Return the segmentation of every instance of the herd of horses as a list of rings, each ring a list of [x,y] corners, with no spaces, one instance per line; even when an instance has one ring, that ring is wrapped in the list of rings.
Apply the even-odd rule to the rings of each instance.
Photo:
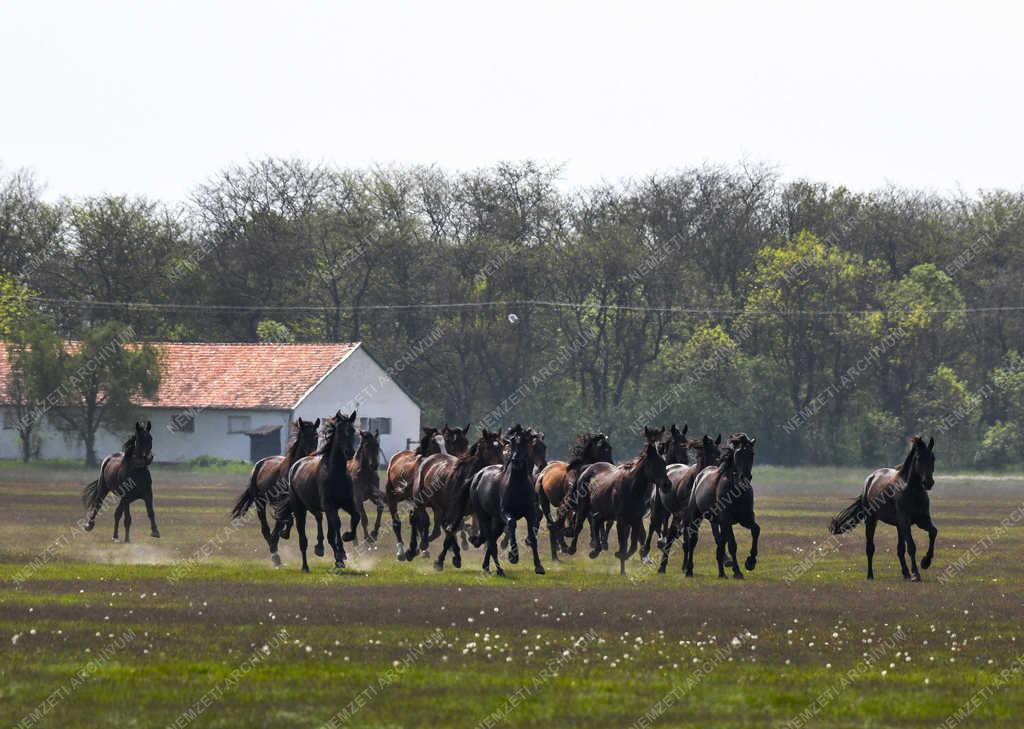
[[[317,524],[316,556],[324,556],[324,522],[337,569],[346,565],[345,542],[355,541],[360,524],[367,543],[377,539],[385,503],[390,513],[399,561],[427,555],[431,542],[443,540],[434,568],[443,570],[450,553],[453,566],[461,567],[463,548],[484,547],[483,570],[504,575],[498,556],[504,550],[511,564],[519,562],[517,523],[523,519],[536,574],[544,574],[538,536],[542,522],[548,529],[552,561],[575,553],[584,526],[589,526],[591,559],[608,549],[611,530],[615,527],[620,574],[634,553],[648,563],[655,534],[661,555],[659,572],[665,573],[673,543],[682,539],[682,573],[692,577],[701,522],[708,521],[715,541],[719,577],[743,578],[737,555],[736,525],[749,530],[752,544],[743,566],[752,571],[757,563],[760,528],[755,518],[752,478],[755,439],[740,431],[729,436],[687,438],[687,427],[643,428],[643,445],[635,458],[615,464],[608,435],[588,432],[578,435],[566,461],[548,460],[543,431],[518,425],[492,432],[483,427],[475,442],[470,440],[470,427],[424,428],[417,448],[396,453],[387,464],[384,488],[380,488],[380,433],[355,428],[356,414],[338,412],[331,418],[294,422],[287,452],[258,461],[230,516],[237,521],[254,507],[274,565],[280,566],[279,542],[297,530],[303,571],[308,573],[306,515],[311,512]],[[928,549],[919,566],[926,570],[932,563],[937,530],[931,520],[928,492],[934,484],[934,441],[914,436],[903,464],[869,474],[861,494],[830,522],[831,533],[839,534],[866,523],[867,579],[873,579],[874,532],[879,521],[897,527],[897,555],[905,579],[920,581],[912,525],[928,532]],[[113,541],[124,518],[124,542],[130,541],[131,501],[144,500],[153,537],[160,537],[154,516],[150,468],[153,458],[151,425],[138,423],[122,451],[104,459],[98,476],[81,494],[87,511],[86,530],[92,530],[98,512],[109,497],[117,498]],[[409,545],[404,544],[399,506],[409,502]],[[368,531],[367,500],[377,506],[375,525]],[[341,510],[350,516],[350,530],[342,532]]]

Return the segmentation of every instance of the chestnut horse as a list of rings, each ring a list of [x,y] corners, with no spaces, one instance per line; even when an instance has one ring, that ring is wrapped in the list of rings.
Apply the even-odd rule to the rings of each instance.
[[[152,479],[148,466],[153,462],[151,424],[148,420],[145,426],[136,421],[134,434],[124,443],[122,452],[110,455],[102,462],[98,479],[87,485],[82,492],[82,500],[87,512],[87,522],[83,529],[90,531],[94,528],[96,517],[108,494],[113,494],[119,498],[114,517],[115,521],[112,541],[119,542],[118,528],[123,514],[124,521],[124,543],[130,542],[131,515],[129,506],[131,502],[140,499],[144,501],[151,527],[151,537],[159,538],[160,534],[156,524],[153,506]]]
[[[751,551],[745,562],[746,570],[754,570],[757,560],[760,528],[755,519],[752,480],[753,448],[756,438],[752,439],[742,432],[731,436],[716,466],[706,468],[699,473],[691,491],[683,521],[684,543],[684,574],[690,578],[693,573],[693,553],[698,540],[700,523],[704,519],[710,521],[716,544],[716,556],[720,578],[726,578],[724,568],[727,562],[725,552],[728,547],[734,579],[743,579],[736,555],[737,547],[733,527],[736,523],[750,530],[752,539]]]
[[[397,556],[399,560],[404,560],[405,555],[398,512],[398,503],[412,498],[412,482],[421,461],[427,456],[441,452],[441,448],[435,437],[439,435],[438,428],[424,427],[419,445],[414,451],[405,450],[395,453],[389,461],[385,485],[385,497],[390,513],[397,544]]]
[[[473,540],[475,547],[486,543],[483,570],[489,572],[490,560],[494,560],[497,576],[505,575],[498,560],[498,536],[504,532],[510,546],[509,562],[518,563],[518,547],[515,534],[515,524],[518,519],[525,518],[527,523],[527,543],[532,549],[535,573],[543,575],[545,571],[539,558],[537,532],[539,517],[532,475],[533,466],[530,456],[530,443],[535,435],[516,424],[508,431],[508,448],[502,465],[494,465],[484,468],[474,477],[470,490],[470,505],[480,530]],[[449,546],[454,546],[454,534],[448,534],[441,560]]]
[[[597,463],[587,467],[580,475],[576,485],[580,500],[577,508],[581,514],[585,506],[591,530],[591,558],[596,558],[606,546],[606,524],[615,523],[618,539],[618,550],[615,555],[620,560],[620,574],[625,575],[625,562],[635,551],[644,534],[643,521],[647,509],[652,488],[659,487],[666,479],[666,466],[656,444],[665,431],[664,427],[656,430],[645,426],[644,433],[646,443],[637,459],[616,466],[606,463]]]
[[[325,514],[328,526],[327,539],[333,550],[336,568],[344,568],[346,558],[338,509],[343,508],[352,518],[352,531],[343,535],[346,541],[353,537],[360,518],[353,485],[348,469],[348,462],[354,454],[353,445],[355,430],[352,424],[356,418],[355,410],[348,417],[339,412],[325,421],[323,443],[315,454],[299,459],[291,468],[288,475],[290,497],[286,507],[277,510],[276,516],[279,521],[287,518],[284,508],[291,512],[298,532],[303,572],[309,572],[307,558],[306,513],[310,510],[314,515]]]
[[[934,437],[926,445],[920,436],[913,436],[909,453],[900,467],[877,469],[866,478],[863,492],[852,504],[833,518],[830,527],[832,534],[845,533],[864,520],[866,534],[867,579],[873,579],[874,535],[878,520],[897,527],[897,555],[904,578],[913,581],[921,580],[916,561],[916,547],[910,528],[915,525],[928,533],[929,541],[928,549],[921,562],[921,569],[928,569],[933,561],[935,540],[938,532],[931,519],[928,491],[934,486]],[[908,571],[904,551],[909,554],[911,567]]]
[[[268,546],[273,564],[280,567],[281,561],[277,552],[279,538],[286,537],[292,523],[283,521],[273,532],[269,526],[266,515],[267,507],[285,502],[289,498],[287,480],[287,474],[295,461],[314,452],[317,444],[320,420],[305,421],[300,417],[292,426],[294,437],[283,455],[271,456],[260,460],[253,466],[248,486],[238,499],[231,513],[231,519],[239,519],[255,504],[262,534]]]
[[[557,460],[549,462],[537,475],[535,483],[539,506],[549,529],[552,560],[557,562],[559,548],[569,554],[574,553],[578,531],[574,531],[571,548],[564,543],[564,533],[567,523],[574,519],[576,502],[572,496],[574,487],[580,473],[588,466],[594,463],[612,461],[612,448],[604,433],[584,433],[577,436],[576,442],[570,451],[569,462]],[[556,508],[556,518],[551,517],[551,505]]]
[[[405,560],[411,560],[420,548],[425,553],[430,543],[428,508],[435,514],[435,525],[453,534],[461,528],[468,509],[468,493],[471,478],[485,466],[500,463],[502,448],[499,433],[491,433],[484,428],[478,441],[473,444],[469,451],[459,456],[444,453],[434,454],[422,460],[413,479],[413,510],[410,516],[410,546],[405,555]],[[452,562],[457,567],[461,565],[461,558],[457,547]],[[444,551],[435,566],[438,570],[443,568]]]

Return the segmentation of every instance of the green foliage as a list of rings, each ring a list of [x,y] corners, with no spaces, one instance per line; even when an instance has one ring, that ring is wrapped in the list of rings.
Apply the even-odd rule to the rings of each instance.
[[[986,431],[982,439],[974,460],[975,464],[982,467],[991,467],[1002,468],[1015,463],[1020,463],[1022,458],[1022,446],[1024,435],[1019,424],[1015,422],[1010,423],[999,421],[990,426]]]
[[[0,271],[0,337],[7,338],[15,336],[21,325],[29,316],[29,307],[28,302],[31,292],[12,276]]]
[[[260,342],[271,343],[287,343],[296,341],[294,336],[288,327],[281,323],[273,320],[261,320],[257,326],[257,334]]]

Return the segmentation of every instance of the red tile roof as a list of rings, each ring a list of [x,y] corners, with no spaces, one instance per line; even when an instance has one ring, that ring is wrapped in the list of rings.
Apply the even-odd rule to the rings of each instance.
[[[142,401],[139,405],[151,407],[291,410],[315,384],[361,344],[357,342],[329,344],[156,343],[163,355],[163,370],[159,393],[155,399]],[[9,368],[6,344],[0,343],[0,403],[7,402],[7,383]]]

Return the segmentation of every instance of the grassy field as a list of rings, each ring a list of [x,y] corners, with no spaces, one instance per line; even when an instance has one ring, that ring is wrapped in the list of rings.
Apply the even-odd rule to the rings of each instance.
[[[398,564],[386,516],[381,545],[354,547],[353,568],[337,574],[327,559],[314,559],[312,575],[299,574],[295,538],[284,546],[285,568],[273,570],[255,522],[233,529],[225,515],[246,480],[243,474],[154,470],[160,539],[151,539],[144,509],[135,505],[132,544],[111,544],[112,513],[102,514],[93,533],[81,532],[78,490],[93,474],[74,469],[22,468],[6,464],[0,475],[0,723],[25,727],[178,727],[327,726],[379,727],[603,726],[768,727],[1013,726],[1024,712],[1024,477],[940,477],[933,493],[933,514],[940,531],[935,563],[918,585],[900,579],[892,527],[879,528],[875,583],[864,581],[863,530],[833,540],[825,534],[829,517],[855,495],[865,473],[850,470],[754,468],[762,536],[759,567],[743,582],[717,579],[709,531],[705,525],[692,581],[681,577],[678,549],[665,576],[633,559],[622,578],[612,556],[567,558],[536,577],[527,558],[501,579],[480,572],[480,551],[466,551],[464,569],[435,573],[427,560]],[[740,533],[742,557],[750,540]]]

